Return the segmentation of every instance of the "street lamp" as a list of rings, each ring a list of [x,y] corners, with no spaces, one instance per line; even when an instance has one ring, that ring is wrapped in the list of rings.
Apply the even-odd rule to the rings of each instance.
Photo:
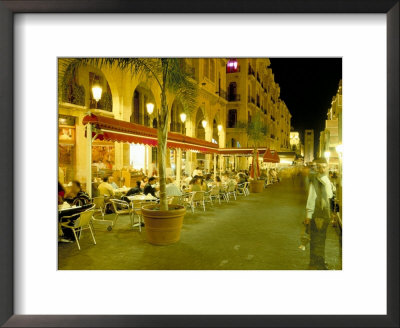
[[[207,125],[207,121],[206,120],[202,120],[202,125],[204,129],[205,129]]]
[[[153,112],[154,108],[154,104],[152,103],[148,103],[146,104],[147,112],[150,116]]]
[[[222,130],[222,126],[220,123],[217,127],[218,131],[221,132]]]
[[[93,85],[92,90],[93,98],[95,99],[96,103],[96,109],[97,107],[98,102],[101,98],[102,94],[102,90],[101,86],[97,83]]]
[[[180,115],[180,117],[182,124],[182,133],[183,135],[185,131],[185,127],[184,124],[186,120],[186,113],[182,112]]]

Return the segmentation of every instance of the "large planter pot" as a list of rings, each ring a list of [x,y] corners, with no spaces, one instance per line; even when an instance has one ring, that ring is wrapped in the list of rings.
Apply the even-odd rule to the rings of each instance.
[[[264,180],[255,180],[250,182],[250,192],[253,193],[261,193],[263,191],[264,187]]]
[[[184,216],[186,212],[186,208],[181,205],[169,205],[169,211],[162,211],[156,208],[160,205],[156,205],[147,205],[142,207],[142,213],[145,225],[146,234],[146,238],[149,243],[156,245],[168,245],[179,241]]]

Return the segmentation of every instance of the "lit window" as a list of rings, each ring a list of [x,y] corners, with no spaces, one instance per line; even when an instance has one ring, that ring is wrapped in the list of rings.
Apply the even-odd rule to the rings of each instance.
[[[239,67],[238,63],[236,59],[232,59],[230,60],[229,60],[227,64],[226,71],[228,73],[232,73],[237,72],[239,71]]]

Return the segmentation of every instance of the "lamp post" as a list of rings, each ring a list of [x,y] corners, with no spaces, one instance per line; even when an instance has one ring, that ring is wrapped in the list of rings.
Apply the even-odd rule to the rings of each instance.
[[[92,198],[92,127],[91,123],[88,123],[86,128],[87,148],[86,150],[87,154],[87,165],[86,180],[86,190],[90,198],[91,196]],[[96,103],[96,110],[99,99],[100,101],[102,94],[102,89],[98,82],[93,85],[92,90],[93,99],[95,99]],[[90,116],[90,112],[89,110],[89,114]]]

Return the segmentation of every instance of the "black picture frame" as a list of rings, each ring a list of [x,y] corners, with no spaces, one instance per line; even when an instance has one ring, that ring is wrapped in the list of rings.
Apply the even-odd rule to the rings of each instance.
[[[0,0],[0,108],[1,112],[0,129],[0,145],[2,152],[0,159],[0,180],[2,184],[0,191],[1,212],[0,227],[0,324],[6,327],[133,327],[165,326],[186,327],[209,326],[286,327],[399,327],[399,198],[399,27],[399,0],[272,0],[268,1],[244,0],[215,1],[211,0],[196,1],[174,0],[131,1],[117,0],[67,1],[42,0],[36,1]],[[233,316],[216,315],[210,316],[174,316],[126,316],[48,315],[14,315],[13,280],[13,207],[15,203],[13,183],[14,172],[13,165],[14,148],[13,141],[13,39],[14,17],[15,13],[385,13],[387,18],[387,250],[387,315],[377,315],[361,316],[351,315],[281,316],[277,315]]]

